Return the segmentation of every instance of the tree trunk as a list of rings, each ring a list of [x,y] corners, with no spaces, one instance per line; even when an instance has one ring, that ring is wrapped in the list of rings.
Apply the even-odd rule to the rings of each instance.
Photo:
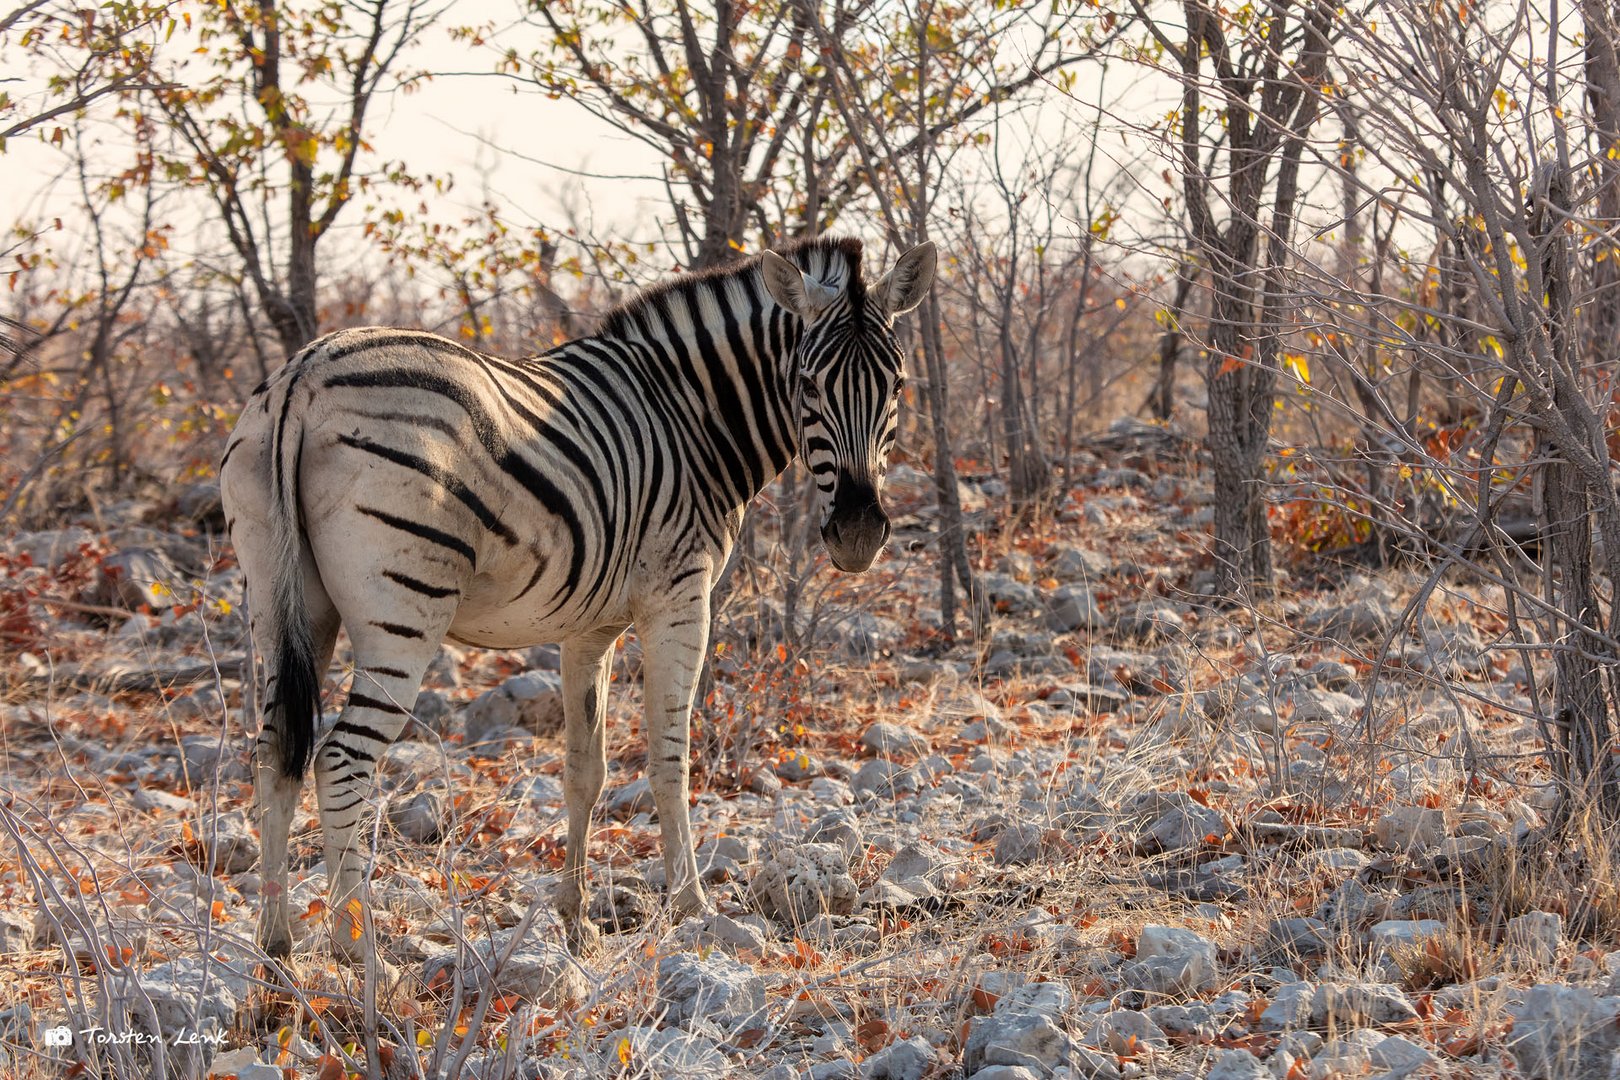
[[[927,394],[934,451],[934,476],[938,509],[941,627],[947,641],[955,638],[956,599],[955,584],[959,580],[968,599],[970,617],[975,637],[982,638],[988,628],[988,612],[985,598],[974,574],[967,554],[964,523],[954,463],[954,446],[949,432],[947,381],[943,345],[939,330],[940,312],[937,297],[931,291],[918,311],[927,380]]]
[[[1206,371],[1208,402],[1208,433],[1205,440],[1211,454],[1214,478],[1215,540],[1215,593],[1220,597],[1237,600],[1252,583],[1262,592],[1270,591],[1273,570],[1262,470],[1272,420],[1275,371],[1247,361],[1253,347],[1241,337],[1253,324],[1253,304],[1247,295],[1236,293],[1243,285],[1226,274],[1215,278],[1210,350]]]
[[[1620,222],[1620,162],[1610,150],[1620,144],[1620,37],[1620,19],[1609,2],[1588,2],[1580,5],[1586,24],[1586,78],[1592,123],[1598,144],[1591,148],[1601,180],[1596,187],[1598,219],[1611,229]],[[1589,299],[1582,305],[1591,324],[1587,339],[1589,362],[1609,371],[1620,349],[1620,260],[1612,256],[1593,263]],[[1615,389],[1613,400],[1620,397],[1620,388]]]
[[[1561,812],[1566,824],[1586,810],[1596,810],[1611,819],[1620,809],[1620,780],[1613,757],[1614,742],[1605,677],[1612,652],[1602,639],[1603,618],[1595,584],[1591,518],[1595,504],[1588,477],[1555,445],[1544,427],[1537,427],[1537,458],[1542,461],[1541,529],[1545,538],[1545,595],[1550,604],[1564,616],[1554,643],[1555,717],[1560,753],[1553,754],[1566,789]],[[1532,227],[1541,246],[1547,325],[1550,344],[1548,370],[1553,408],[1573,433],[1587,430],[1586,409],[1578,383],[1579,353],[1571,333],[1576,316],[1572,282],[1573,251],[1561,224],[1572,217],[1568,161],[1561,152],[1559,164],[1548,167]],[[1620,542],[1620,537],[1605,537],[1609,544]]]
[[[312,212],[314,179],[311,167],[300,161],[292,163],[289,190],[289,249],[285,293],[265,302],[266,310],[286,354],[290,357],[318,335],[319,329],[317,310],[318,276],[316,258],[318,235],[314,225]]]
[[[1196,263],[1189,255],[1183,257],[1178,268],[1175,290],[1171,304],[1166,312],[1166,323],[1158,342],[1158,366],[1155,381],[1147,400],[1151,414],[1160,421],[1170,421],[1174,411],[1174,387],[1179,357],[1184,336],[1183,323],[1192,288],[1200,274]]]

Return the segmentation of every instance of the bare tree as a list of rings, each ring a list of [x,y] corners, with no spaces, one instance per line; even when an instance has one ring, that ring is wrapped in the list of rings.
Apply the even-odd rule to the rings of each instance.
[[[1533,479],[1540,542],[1541,596],[1515,594],[1531,610],[1553,661],[1553,708],[1542,724],[1549,757],[1566,786],[1565,821],[1590,807],[1610,818],[1620,810],[1620,780],[1614,767],[1614,672],[1620,608],[1604,601],[1599,579],[1620,580],[1620,509],[1606,436],[1618,360],[1607,322],[1615,294],[1609,269],[1616,218],[1607,148],[1614,146],[1610,56],[1600,44],[1577,60],[1562,50],[1570,28],[1520,8],[1496,25],[1393,0],[1376,20],[1349,20],[1345,81],[1379,179],[1364,186],[1434,231],[1441,256],[1455,266],[1454,296],[1420,292],[1404,300],[1414,319],[1384,321],[1388,335],[1428,354],[1434,367],[1447,369],[1485,435],[1471,453],[1479,468],[1427,458],[1453,489],[1475,488],[1470,531],[1450,554],[1484,543],[1511,587],[1511,563],[1523,555],[1495,518],[1522,476]],[[1584,10],[1589,36],[1607,24],[1607,10]],[[1383,429],[1421,456],[1397,417]],[[1500,454],[1509,439],[1523,449],[1517,462]],[[1434,323],[1440,331],[1424,336],[1401,328]],[[1576,157],[1583,142],[1598,152]]]
[[[133,86],[149,67],[157,34],[177,22],[166,4],[116,4],[87,12],[74,5],[53,0],[30,0],[0,13],[0,55],[12,72],[26,71],[29,62],[37,62],[43,69],[31,83],[16,75],[0,81],[25,83],[18,94],[0,89],[0,153],[4,152],[8,141],[53,123],[50,139],[60,145],[67,133],[65,124],[55,125]]]
[[[1271,429],[1280,340],[1286,315],[1281,278],[1290,251],[1303,153],[1322,102],[1335,9],[1319,0],[1275,0],[1249,20],[1201,0],[1184,1],[1185,40],[1174,42],[1160,20],[1134,0],[1136,13],[1177,66],[1182,90],[1177,155],[1190,232],[1209,277],[1211,290],[1206,373],[1209,400],[1207,440],[1213,461],[1215,492],[1215,591],[1221,597],[1234,600],[1251,587],[1270,588],[1272,562],[1263,488],[1263,469]]]
[[[374,174],[363,170],[369,112],[377,98],[412,81],[401,69],[404,53],[438,14],[423,0],[355,0],[319,8],[300,8],[272,1],[250,7],[230,2],[204,8],[202,31],[213,73],[200,83],[149,70],[153,96],[178,145],[146,179],[178,178],[204,191],[240,263],[241,273],[288,356],[319,333],[319,246],[358,192],[376,182],[419,183],[395,165]]]
[[[806,49],[808,26],[805,8],[794,0],[754,4],[723,0],[708,4],[654,4],[644,0],[563,0],[531,4],[532,17],[547,31],[546,44],[528,60],[533,79],[550,93],[566,93],[602,120],[655,148],[663,160],[677,237],[689,269],[720,265],[744,250],[750,231],[768,241],[778,226],[762,212],[807,117],[818,116],[825,92],[815,73],[814,49]]]

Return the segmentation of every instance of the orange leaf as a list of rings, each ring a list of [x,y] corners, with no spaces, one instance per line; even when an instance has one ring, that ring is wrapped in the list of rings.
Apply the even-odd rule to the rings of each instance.
[[[864,1022],[855,1028],[854,1035],[858,1043],[869,1053],[879,1050],[889,1041],[890,1026],[886,1020],[879,1018]]]

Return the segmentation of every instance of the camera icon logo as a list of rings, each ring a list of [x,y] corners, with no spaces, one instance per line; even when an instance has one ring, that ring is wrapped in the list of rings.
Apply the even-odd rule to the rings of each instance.
[[[43,1030],[42,1036],[44,1047],[66,1047],[71,1045],[73,1041],[73,1030],[66,1026],[57,1026]]]

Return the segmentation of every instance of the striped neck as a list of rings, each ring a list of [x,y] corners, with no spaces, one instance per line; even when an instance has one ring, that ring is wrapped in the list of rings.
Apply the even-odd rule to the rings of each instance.
[[[757,257],[726,268],[678,277],[645,291],[602,318],[601,336],[642,343],[657,360],[655,379],[669,389],[684,388],[687,399],[702,403],[701,415],[690,417],[692,441],[685,449],[704,472],[724,486],[728,502],[736,507],[746,503],[781,473],[799,452],[802,434],[799,411],[797,353],[804,326],[798,317],[782,309],[768,294]],[[820,239],[793,244],[781,253],[813,278],[841,290],[860,290],[860,241]]]

